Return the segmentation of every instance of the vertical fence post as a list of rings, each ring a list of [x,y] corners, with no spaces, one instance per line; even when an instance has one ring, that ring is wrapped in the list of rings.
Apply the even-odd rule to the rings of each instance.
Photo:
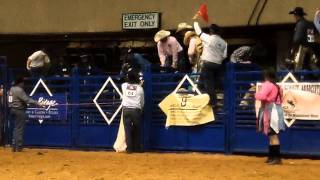
[[[235,105],[236,97],[235,93],[236,89],[235,82],[235,66],[233,63],[229,63],[228,62],[226,71],[227,73],[227,80],[225,86],[225,96],[223,97],[227,97],[224,100],[226,105],[225,108],[226,113],[227,113],[226,117],[225,132],[225,137],[226,153],[228,154],[232,154],[233,150],[233,145],[234,141],[233,140],[235,128]]]
[[[79,111],[79,106],[75,105],[80,103],[79,99],[80,95],[80,94],[79,69],[75,68],[72,70],[72,75],[70,84],[71,100],[71,104],[73,104],[71,113],[72,113],[71,117],[70,127],[71,125],[71,146],[72,148],[76,148],[77,144],[77,140],[79,135],[79,120],[80,116]]]
[[[8,111],[7,108],[7,88],[8,90],[7,83],[8,83],[7,78],[7,66],[6,57],[0,57],[0,69],[1,79],[3,87],[3,95],[0,103],[1,103],[3,109],[1,109],[2,117],[0,117],[2,122],[1,123],[1,143],[7,144],[8,142],[8,141],[6,133],[7,127],[6,129]]]
[[[152,92],[152,78],[151,65],[147,65],[144,70],[144,85],[145,97],[145,101],[143,123],[143,141],[145,151],[150,149],[150,137],[151,129],[150,131],[151,126],[152,116],[152,99],[153,101]]]
[[[4,112],[3,116],[4,134],[4,144],[7,145],[11,143],[11,133],[10,135],[12,128],[11,130],[10,122],[9,117],[10,119],[10,112],[8,106],[7,98],[9,87],[10,89],[10,85],[9,85],[11,81],[9,81],[9,73],[7,63],[7,58],[5,57],[0,57],[3,69],[0,71],[2,71],[3,89],[3,114]]]

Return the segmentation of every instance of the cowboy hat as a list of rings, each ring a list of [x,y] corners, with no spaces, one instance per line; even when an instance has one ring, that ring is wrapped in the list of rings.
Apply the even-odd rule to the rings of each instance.
[[[183,23],[179,23],[178,26],[177,31],[176,29],[176,33],[177,33],[183,30],[188,29],[192,29],[194,28],[190,25],[184,22]]]
[[[169,32],[171,31],[161,30],[157,32],[154,37],[154,41],[157,43],[161,40],[169,36],[170,36],[171,33]]]
[[[303,11],[305,10],[301,7],[296,7],[294,10],[289,12],[289,14],[295,14],[293,15],[303,16],[308,15]]]
[[[191,38],[197,35],[196,34],[194,31],[187,31],[184,36],[184,37],[183,41],[184,45],[188,46]]]

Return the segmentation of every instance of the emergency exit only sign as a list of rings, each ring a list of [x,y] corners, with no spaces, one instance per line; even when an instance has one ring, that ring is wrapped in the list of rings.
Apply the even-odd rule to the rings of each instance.
[[[122,28],[125,30],[145,29],[158,29],[160,26],[160,13],[151,12],[149,13],[126,13],[122,15]]]

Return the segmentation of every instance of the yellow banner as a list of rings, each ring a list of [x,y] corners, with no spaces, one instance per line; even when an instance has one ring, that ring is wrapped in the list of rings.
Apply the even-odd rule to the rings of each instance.
[[[182,94],[172,93],[166,97],[159,105],[160,109],[167,115],[166,123],[166,127],[173,126],[192,126],[204,124],[215,120],[212,108],[210,105],[208,105],[210,98],[208,94],[192,95],[194,94]]]

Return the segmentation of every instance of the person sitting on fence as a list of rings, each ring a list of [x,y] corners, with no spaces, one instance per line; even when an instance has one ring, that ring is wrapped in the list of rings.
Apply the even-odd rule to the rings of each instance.
[[[290,53],[290,57],[286,59],[286,62],[289,68],[290,69],[299,70],[306,69],[317,70],[319,69],[317,65],[319,60],[319,59],[315,53],[315,29],[313,23],[307,21],[304,17],[306,14],[303,9],[304,8],[298,7],[297,6],[294,10],[289,12],[289,14],[295,15],[294,16],[296,23],[295,30],[293,38],[293,45]]]
[[[203,49],[203,46],[202,41],[198,35],[193,31],[187,31],[184,36],[184,40],[183,41],[186,46],[188,46],[188,55],[189,61],[192,66],[192,72],[195,73],[200,73],[201,68],[200,57],[202,53]]]
[[[194,28],[197,35],[201,38],[203,45],[203,51],[201,57],[200,57],[202,64],[200,81],[204,81],[204,90],[209,94],[212,104],[216,104],[216,98],[215,94],[216,88],[215,84],[219,83],[219,70],[221,69],[221,65],[223,61],[227,56],[227,45],[226,41],[222,39],[220,35],[221,31],[218,25],[214,24],[210,25],[210,35],[203,32],[200,27],[198,22],[194,22]],[[197,14],[194,19],[199,18]]]
[[[252,47],[248,46],[242,46],[240,47],[233,51],[233,52],[230,57],[230,61],[233,63],[250,64],[251,62],[251,57]]]
[[[122,84],[122,90],[123,96],[122,100],[123,112],[124,127],[125,131],[125,137],[127,148],[127,153],[136,152],[142,152],[141,133],[141,127],[142,113],[144,106],[144,91],[140,84],[139,74],[133,70],[129,70],[128,75],[128,81]]]
[[[177,72],[177,71],[181,72],[185,72],[186,70],[186,62],[182,46],[180,44],[175,37],[171,36],[170,37],[170,32],[165,30],[161,30],[154,35],[154,40],[157,44],[158,52],[159,60],[160,58],[161,67],[165,69],[165,71],[172,71]]]
[[[143,82],[143,71],[144,71],[146,67],[150,65],[150,62],[146,59],[139,53],[135,53],[132,49],[124,49],[125,54],[123,54],[121,58],[122,64],[121,70],[120,73],[121,79],[127,81],[128,74],[129,70],[133,70],[139,74],[140,83],[142,86]]]
[[[30,72],[33,77],[37,77],[44,76],[46,75],[50,67],[50,59],[48,55],[47,54],[45,49],[34,52],[31,56],[28,57],[26,68],[27,68]]]
[[[9,105],[11,114],[14,119],[14,127],[12,143],[12,151],[15,152],[21,152],[23,148],[23,140],[24,130],[25,124],[27,120],[26,109],[29,104],[37,106],[41,106],[41,104],[31,98],[25,93],[24,88],[24,77],[20,77],[15,80],[13,85],[10,89],[9,93],[8,100]]]
[[[264,78],[265,80],[260,89],[255,95],[256,100],[261,102],[261,104],[258,115],[257,121],[257,125],[258,131],[262,132],[269,137],[269,151],[268,158],[266,162],[271,165],[277,164],[281,164],[280,143],[278,135],[281,130],[285,130],[284,113],[282,108],[283,96],[283,92],[280,86],[276,84],[276,74],[275,70],[270,68],[264,71]]]

